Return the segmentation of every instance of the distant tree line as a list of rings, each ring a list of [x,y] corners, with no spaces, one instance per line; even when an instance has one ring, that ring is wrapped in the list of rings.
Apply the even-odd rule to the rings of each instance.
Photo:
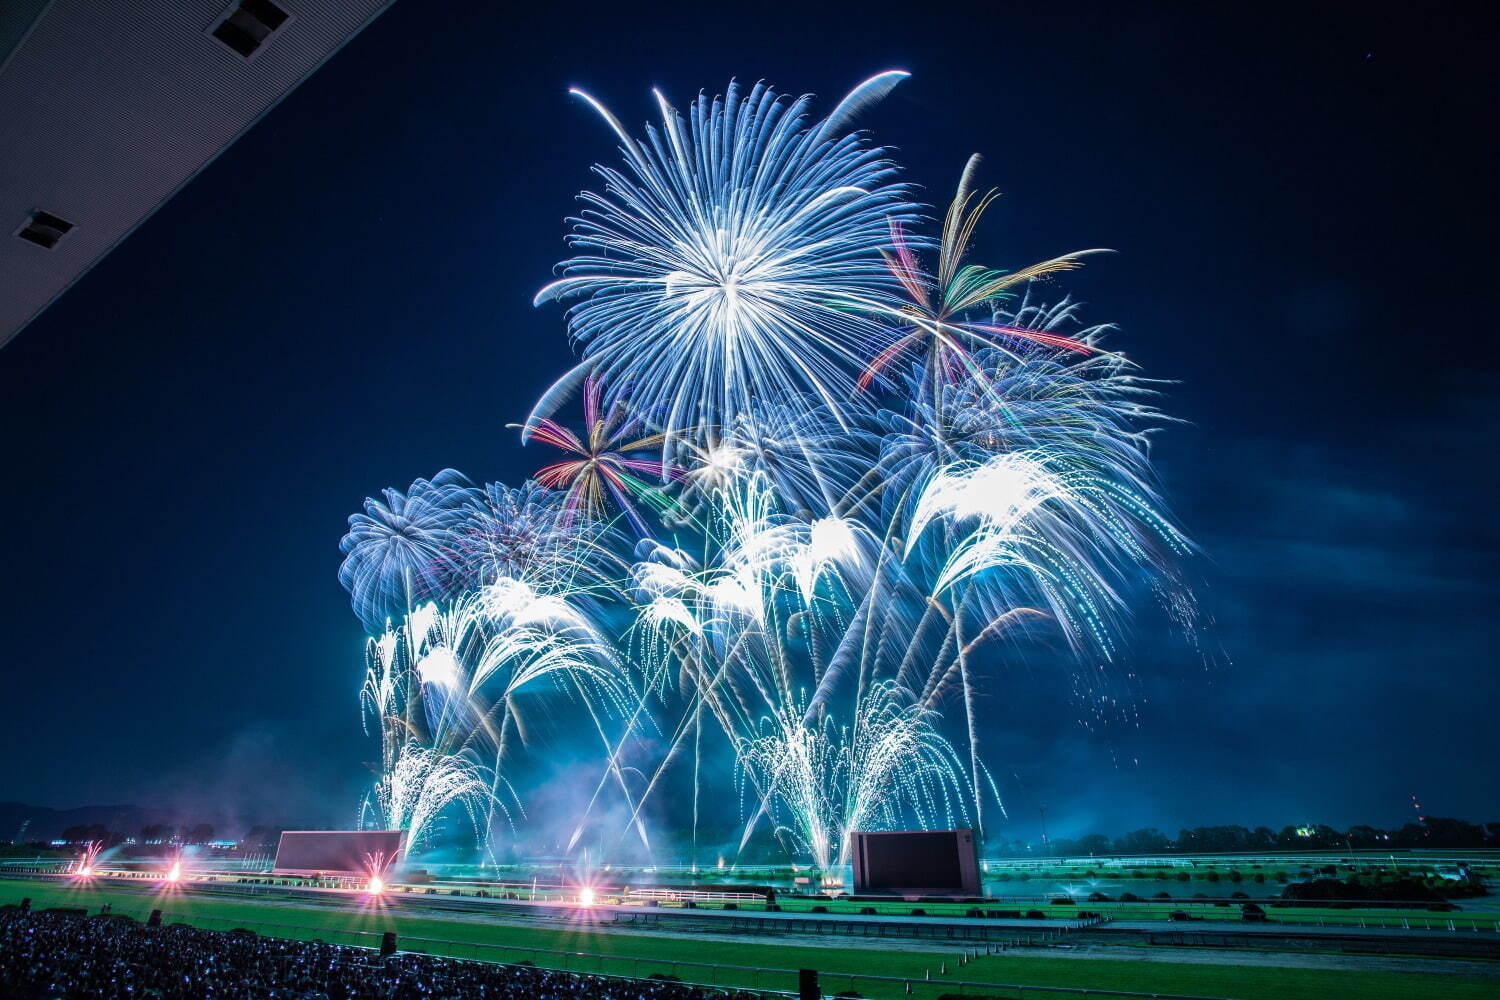
[[[216,829],[212,824],[198,823],[189,825],[147,824],[134,834],[135,843],[144,845],[165,844],[190,846],[207,845],[215,840]],[[101,842],[107,847],[117,846],[131,840],[131,833],[96,824],[77,824],[64,829],[60,839],[71,845],[79,845],[92,842]],[[247,849],[268,849],[275,846],[279,838],[280,828],[261,825],[255,825],[238,841],[240,847]]]
[[[1500,822],[1478,824],[1452,818],[1432,817],[1391,830],[1358,824],[1342,831],[1328,825],[1287,826],[1278,831],[1262,826],[1251,829],[1237,824],[1183,828],[1174,839],[1156,828],[1141,828],[1112,839],[1101,834],[1092,834],[1074,839],[1058,838],[1051,841],[1043,853],[1058,856],[1133,854],[1264,852],[1298,850],[1363,850],[1433,848],[1500,848]],[[1037,853],[1034,847],[1028,852],[1025,844],[990,840],[988,850],[1012,853]]]

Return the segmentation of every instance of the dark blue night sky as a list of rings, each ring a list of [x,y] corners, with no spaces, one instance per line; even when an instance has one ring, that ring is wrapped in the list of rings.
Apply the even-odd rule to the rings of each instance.
[[[516,484],[549,458],[505,429],[571,361],[560,312],[529,305],[563,251],[564,221],[593,161],[615,156],[612,137],[565,92],[576,83],[603,97],[630,127],[650,116],[653,84],[682,103],[735,77],[832,99],[886,67],[914,74],[863,121],[941,204],[971,151],[986,154],[981,182],[1006,192],[977,238],[981,258],[1004,268],[1086,246],[1116,248],[1064,282],[1150,375],[1173,381],[1165,407],[1187,422],[1159,437],[1156,454],[1169,500],[1207,555],[1196,567],[1214,655],[1205,661],[1144,608],[1130,641],[1139,721],[1083,728],[1068,679],[1050,664],[1020,664],[989,694],[987,751],[1012,812],[1002,835],[1032,839],[1042,801],[1054,835],[1219,823],[1400,825],[1412,793],[1434,814],[1500,820],[1496,751],[1497,477],[1493,279],[1495,22],[1428,13],[1173,14],[1094,4],[815,15],[706,8],[459,12],[408,1],[378,20],[0,353],[0,416],[6,428],[5,493],[13,517],[0,581],[7,705],[0,798],[56,806],[119,802],[264,810],[303,824],[347,822],[372,755],[357,720],[362,632],[335,577],[345,520],[367,494],[451,467]]]

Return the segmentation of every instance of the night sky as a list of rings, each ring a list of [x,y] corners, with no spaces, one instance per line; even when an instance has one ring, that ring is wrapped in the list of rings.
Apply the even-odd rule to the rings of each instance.
[[[1493,238],[1496,23],[1415,7],[1393,22],[1369,13],[1173,14],[1082,3],[809,15],[803,7],[670,10],[660,6],[475,12],[400,2],[228,151],[0,353],[4,494],[12,517],[0,581],[8,723],[0,731],[0,798],[58,807],[103,803],[235,808],[302,825],[349,822],[372,752],[357,720],[362,633],[335,578],[345,520],[365,496],[447,467],[516,484],[550,458],[506,429],[571,361],[560,310],[529,305],[563,251],[564,221],[593,161],[616,157],[612,136],[566,89],[582,85],[638,130],[657,85],[679,106],[736,78],[835,101],[860,79],[894,66],[914,74],[863,122],[941,205],[971,151],[987,156],[979,182],[1006,192],[979,232],[975,258],[1005,268],[1087,246],[1117,249],[1062,281],[1149,375],[1174,381],[1164,406],[1186,422],[1159,437],[1155,453],[1172,507],[1206,553],[1197,564],[1208,659],[1180,641],[1144,606],[1128,641],[1137,721],[1087,727],[1067,675],[1044,663],[1014,668],[987,696],[986,750],[1011,812],[996,834],[1033,839],[1043,801],[1054,836],[1208,824],[1405,823],[1414,792],[1430,814],[1500,820],[1494,636],[1500,608]]]

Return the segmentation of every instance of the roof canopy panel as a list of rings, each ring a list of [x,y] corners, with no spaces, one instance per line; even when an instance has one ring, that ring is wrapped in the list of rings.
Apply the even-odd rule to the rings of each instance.
[[[391,4],[392,0],[234,0],[20,0],[0,5],[0,205],[0,345],[5,343],[340,47]],[[58,236],[57,220],[72,225]]]

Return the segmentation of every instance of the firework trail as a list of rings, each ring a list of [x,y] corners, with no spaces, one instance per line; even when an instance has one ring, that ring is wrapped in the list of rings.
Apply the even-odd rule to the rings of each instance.
[[[872,816],[963,817],[962,777],[953,750],[932,725],[936,715],[930,701],[875,669],[891,652],[876,640],[879,628],[911,635],[910,601],[874,599],[894,596],[889,578],[905,583],[899,562],[882,553],[883,543],[856,523],[828,516],[808,522],[778,512],[768,482],[757,477],[719,493],[718,537],[707,566],[697,566],[686,553],[657,550],[635,567],[640,656],[663,693],[671,676],[680,676],[689,695],[675,728],[675,740],[684,740],[707,714],[731,742],[754,802],[742,840],[747,840],[763,816],[797,849],[809,852],[822,870],[842,860],[847,830]]]
[[[366,891],[373,896],[377,896],[384,891],[389,882],[389,873],[399,860],[399,852],[388,855],[383,850],[365,854],[367,882]]]
[[[473,827],[479,828],[481,810],[492,792],[484,769],[468,752],[448,753],[407,742],[398,747],[389,766],[377,781],[362,813],[361,825],[376,818],[382,828],[407,830],[409,849],[418,850],[433,832],[434,823],[450,806],[462,804]]]
[[[504,577],[441,605],[428,602],[367,643],[367,669],[361,697],[368,731],[372,721],[379,727],[382,749],[381,776],[365,802],[364,815],[381,817],[391,828],[406,829],[413,851],[426,842],[431,822],[451,806],[462,805],[477,829],[487,830],[497,810],[513,821],[510,805],[517,799],[502,775],[513,734],[524,736],[527,716],[516,705],[517,692],[541,688],[581,702],[602,733],[606,716],[617,715],[630,704],[622,670],[578,594],[540,593],[523,580]]]
[[[90,878],[96,874],[98,858],[103,849],[104,845],[102,841],[91,841],[83,844],[73,866],[73,874],[80,878]]]

